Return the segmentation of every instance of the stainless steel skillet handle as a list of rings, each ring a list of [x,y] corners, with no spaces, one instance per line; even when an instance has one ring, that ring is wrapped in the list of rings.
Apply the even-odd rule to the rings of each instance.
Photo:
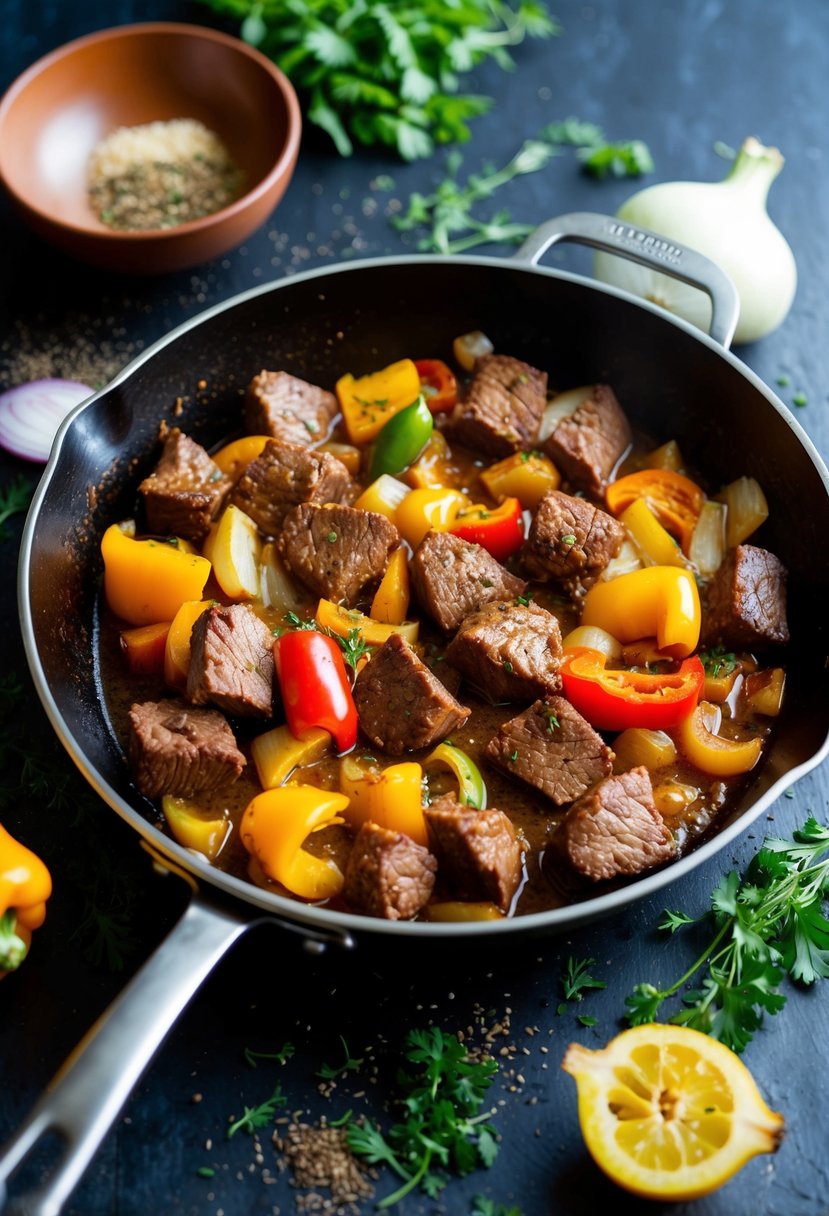
[[[516,261],[525,261],[534,266],[550,247],[564,241],[582,244],[625,258],[682,281],[706,293],[713,304],[709,335],[725,348],[729,349],[739,317],[739,295],[731,279],[718,265],[700,253],[651,231],[631,225],[619,219],[589,212],[573,212],[552,219],[540,225],[526,240],[514,256]]]

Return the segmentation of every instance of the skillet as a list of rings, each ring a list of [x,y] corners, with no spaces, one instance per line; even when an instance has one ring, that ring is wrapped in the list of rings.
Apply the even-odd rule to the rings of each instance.
[[[446,940],[548,933],[571,929],[652,894],[729,844],[789,785],[820,762],[829,750],[827,624],[820,609],[829,591],[829,566],[822,541],[829,530],[829,474],[804,431],[777,397],[727,350],[739,312],[736,291],[723,273],[696,253],[608,218],[578,213],[542,224],[513,259],[404,257],[375,259],[306,274],[245,293],[211,309],[164,337],[74,412],[61,428],[28,518],[21,547],[19,603],[24,645],[37,689],[56,734],[89,783],[136,831],[159,863],[188,877],[194,895],[182,919],[65,1065],[0,1158],[0,1204],[7,1179],[47,1131],[60,1132],[66,1149],[42,1189],[9,1203],[8,1212],[59,1212],[174,1020],[224,953],[249,926],[265,918],[302,935],[309,949],[319,952],[330,942],[350,948],[362,937]],[[136,484],[156,463],[158,422],[165,416],[209,448],[237,429],[243,387],[261,367],[279,367],[326,386],[345,370],[367,371],[413,353],[445,356],[455,334],[482,328],[499,349],[547,369],[556,387],[601,380],[611,384],[635,424],[661,440],[676,438],[690,463],[721,484],[741,474],[755,476],[767,494],[771,514],[756,540],[781,556],[791,573],[787,703],[767,759],[710,838],[671,866],[619,888],[561,908],[503,921],[459,924],[388,922],[296,903],[224,873],[170,840],[146,816],[104,712],[96,660],[96,591],[101,570],[99,541],[107,525],[132,514]],[[563,239],[606,249],[675,275],[707,292],[713,302],[710,336],[627,293],[535,264],[550,246]]]

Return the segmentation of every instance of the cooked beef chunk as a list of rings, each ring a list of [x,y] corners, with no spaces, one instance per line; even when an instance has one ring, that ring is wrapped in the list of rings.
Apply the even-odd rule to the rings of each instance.
[[[319,443],[325,439],[338,412],[338,403],[334,394],[283,371],[262,370],[248,385],[245,402],[245,421],[248,432],[252,434],[266,434],[284,442],[307,446]]]
[[[212,460],[204,448],[176,427],[169,430],[164,427],[161,436],[164,441],[162,455],[154,472],[140,483],[139,490],[143,499],[147,530],[158,535],[180,536],[198,544],[205,538],[230,491],[232,483]]]
[[[393,634],[376,652],[357,677],[353,690],[361,731],[379,748],[391,755],[399,755],[410,749],[424,748],[440,741],[465,722],[471,711],[454,698],[399,634]]]
[[[366,587],[380,579],[386,567],[390,554],[400,543],[398,531],[384,515],[347,506],[304,503],[291,510],[285,518],[277,543],[278,550],[289,570],[317,595],[352,606]]]
[[[786,615],[786,593],[787,571],[782,562],[772,553],[756,546],[743,544],[730,551],[709,584],[704,597],[702,640],[707,645],[717,642],[730,646],[751,650],[789,641],[789,633]]]
[[[191,655],[186,694],[189,701],[195,704],[213,703],[233,716],[270,717],[273,711],[273,635],[251,608],[243,603],[229,606],[215,605],[201,614],[194,625],[191,634]]]
[[[438,859],[439,878],[458,898],[470,900],[489,900],[504,911],[508,909],[522,878],[522,850],[512,823],[506,814],[495,808],[478,810],[460,805],[452,795],[446,795],[424,810],[433,849]]]
[[[405,835],[368,822],[361,827],[350,853],[346,868],[343,895],[347,902],[366,914],[391,920],[409,919],[415,916],[429,900],[435,883],[436,860],[428,850]]]
[[[446,632],[457,629],[465,617],[485,604],[499,600],[510,600],[526,591],[526,582],[509,573],[483,548],[451,534],[429,531],[415,552],[411,564],[412,581],[421,608]]]
[[[676,851],[675,842],[654,804],[651,780],[647,769],[641,766],[627,772],[604,779],[583,795],[569,808],[554,834],[553,843],[577,873],[593,881],[607,880],[620,875],[635,875],[672,859]]]
[[[450,430],[460,443],[492,457],[502,457],[524,448],[531,448],[535,443],[546,402],[547,374],[516,358],[500,355],[488,355],[477,360],[473,377],[464,400],[455,407],[449,423]]]
[[[237,779],[246,763],[230,728],[221,713],[212,709],[196,708],[179,699],[135,703],[129,711],[130,733],[128,748],[131,768],[136,787],[148,798],[155,799],[167,794],[182,797],[191,797],[201,792],[216,789]]]
[[[574,413],[561,420],[541,446],[557,466],[574,489],[580,489],[595,497],[601,498],[614,468],[632,443],[632,435],[629,423],[613,391],[608,385],[599,384],[594,386],[592,394],[582,401]]]
[[[522,563],[527,572],[539,580],[549,580],[560,583],[568,590],[577,590],[593,584],[612,558],[618,553],[625,535],[624,527],[610,515],[585,499],[550,490],[544,497],[538,507],[522,550]]]
[[[561,682],[558,673],[562,649],[559,623],[554,615],[530,601],[527,605],[492,603],[465,618],[446,652],[447,661],[459,668],[466,678],[495,702],[522,700],[527,701],[559,690]]]
[[[304,502],[340,502],[349,494],[352,484],[350,475],[343,464],[328,453],[311,451],[299,445],[270,440],[256,459],[249,464],[234,488],[231,501],[253,519],[264,534],[274,536],[279,533],[286,515],[295,506]]]
[[[485,756],[504,771],[523,780],[541,791],[557,805],[571,802],[596,782],[611,773],[613,753],[591,726],[565,698],[553,696],[536,702],[520,715],[503,724],[485,749]]]

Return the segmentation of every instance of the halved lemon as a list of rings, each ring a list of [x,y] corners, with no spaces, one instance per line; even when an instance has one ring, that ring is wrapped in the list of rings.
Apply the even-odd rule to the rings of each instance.
[[[748,1069],[728,1047],[696,1030],[668,1024],[649,1024],[624,1031],[596,1052],[571,1043],[561,1065],[577,1082],[579,1122],[588,1150],[599,1167],[618,1185],[642,1197],[678,1201],[691,1200],[710,1193],[728,1181],[753,1155],[777,1150],[784,1132],[784,1119],[766,1106]]]

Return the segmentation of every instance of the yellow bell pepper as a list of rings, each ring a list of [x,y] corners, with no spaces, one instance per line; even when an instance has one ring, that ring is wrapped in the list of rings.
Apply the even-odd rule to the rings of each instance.
[[[558,489],[561,479],[559,471],[547,456],[534,452],[518,452],[481,471],[481,480],[492,497],[498,502],[508,497],[514,497],[519,500],[523,509],[535,510],[547,492]]]
[[[687,563],[679,546],[670,534],[662,525],[643,497],[636,500],[618,517],[647,561],[658,565],[687,567]]]
[[[585,595],[581,624],[599,626],[624,643],[655,636],[659,650],[675,658],[685,658],[693,652],[699,640],[701,613],[699,595],[694,577],[688,570],[671,566],[651,566],[622,575],[612,581],[596,583]]]
[[[320,445],[315,450],[322,453],[327,453],[339,460],[353,477],[358,477],[362,461],[362,454],[359,448],[352,445],[333,441],[329,441]]]
[[[404,762],[381,769],[373,764],[365,766],[353,758],[345,757],[340,764],[340,790],[348,799],[348,806],[343,813],[348,822],[358,829],[364,823],[369,821],[387,829],[403,833],[420,845],[428,846],[428,834],[422,806],[422,767],[415,762]]]
[[[495,904],[489,902],[457,901],[444,901],[439,903],[428,904],[422,911],[421,916],[429,922],[441,923],[462,922],[477,922],[504,919],[505,915]]]
[[[104,564],[104,590],[108,605],[118,617],[135,626],[173,620],[183,602],[200,599],[211,570],[211,564],[206,558],[186,551],[177,542],[152,539],[138,540],[128,534],[121,525],[116,524],[107,529],[102,539],[101,548]]]
[[[229,504],[212,527],[203,545],[203,555],[212,563],[214,575],[225,595],[233,601],[248,600],[258,597],[260,590],[260,564],[262,545],[257,526],[251,518],[233,504]]]
[[[469,497],[460,491],[444,487],[413,489],[398,506],[394,521],[400,534],[414,550],[430,530],[447,531],[453,524],[459,511],[470,505]]]
[[[349,373],[337,380],[336,391],[350,442],[358,446],[371,442],[389,419],[401,410],[415,402],[420,393],[420,378],[412,359],[403,359],[385,368],[356,379]]]
[[[225,815],[205,812],[198,804],[180,797],[165,795],[162,799],[162,809],[171,832],[176,841],[184,847],[199,852],[212,862],[218,856],[232,829],[231,821]]]
[[[185,687],[189,671],[191,650],[190,639],[193,626],[200,615],[215,602],[211,600],[195,600],[182,604],[169,627],[165,646],[164,661],[164,681],[170,688],[181,689]]]
[[[673,732],[679,750],[701,771],[717,777],[731,777],[748,772],[757,764],[762,751],[762,741],[757,737],[745,740],[731,740],[717,735],[722,713],[718,707],[707,702],[700,702],[692,713]]]
[[[412,489],[442,487],[456,483],[461,474],[461,470],[451,451],[446,439],[441,431],[434,430],[424,450],[418,458],[401,476]]]
[[[239,478],[249,464],[260,455],[271,437],[266,435],[246,435],[224,446],[212,456],[214,462],[224,474],[235,481]]]
[[[775,717],[781,712],[785,683],[785,671],[781,668],[771,668],[755,672],[746,676],[742,692],[750,711],[764,716]]]
[[[642,469],[626,475],[611,483],[606,490],[606,500],[609,512],[618,517],[631,503],[643,497],[664,527],[678,538],[683,551],[687,553],[706,495],[699,486],[688,478],[667,468]]]
[[[312,832],[343,822],[342,813],[348,807],[348,800],[344,795],[307,785],[291,785],[268,790],[256,796],[248,805],[242,817],[240,829],[242,840],[248,852],[256,857],[266,876],[301,898],[314,901],[328,899],[342,891],[344,876],[333,860],[314,856],[302,848],[302,844]]]
[[[316,613],[316,620],[319,627],[345,638],[356,628],[359,632],[360,639],[368,646],[380,646],[393,634],[398,633],[412,645],[417,641],[419,633],[419,621],[405,621],[399,624],[391,624],[378,621],[354,609],[349,609],[325,599],[320,599]]]
[[[354,503],[356,508],[381,514],[395,523],[397,508],[410,492],[409,487],[402,481],[388,474],[382,474],[370,483]]]
[[[684,462],[680,448],[676,440],[671,440],[646,454],[642,462],[645,468],[666,470],[683,474]]]
[[[46,902],[52,891],[51,875],[42,860],[0,825],[0,975],[19,967],[27,954],[32,932],[42,925],[46,914]]]
[[[255,738],[250,746],[260,783],[264,789],[278,788],[285,782],[295,768],[301,765],[314,763],[332,750],[332,737],[329,732],[320,728],[309,728],[302,739],[297,739],[286,725],[281,725]]]
[[[392,553],[385,572],[372,602],[370,615],[373,620],[397,626],[405,621],[410,599],[410,580],[406,550],[402,546]]]

